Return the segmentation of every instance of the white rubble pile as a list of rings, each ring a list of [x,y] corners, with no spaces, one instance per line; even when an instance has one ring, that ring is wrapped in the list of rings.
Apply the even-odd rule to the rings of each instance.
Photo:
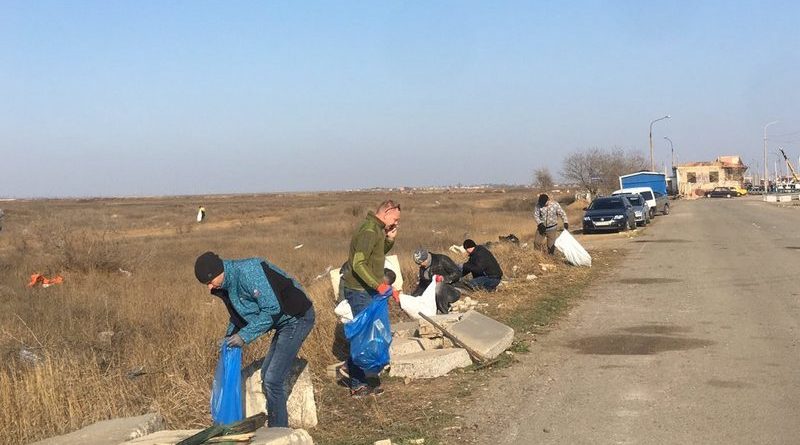
[[[452,302],[450,309],[454,312],[466,312],[470,310],[484,307],[488,307],[488,303],[483,303],[468,296],[466,296],[453,303]]]
[[[444,375],[455,369],[468,366],[473,363],[466,350],[458,347],[439,330],[424,319],[412,322],[400,323],[392,328],[394,335],[391,353],[390,376],[412,378],[432,378]],[[514,334],[513,329],[473,310],[469,310],[465,313],[456,312],[430,317],[433,321],[444,328],[463,344],[487,359],[494,359],[512,345]]]

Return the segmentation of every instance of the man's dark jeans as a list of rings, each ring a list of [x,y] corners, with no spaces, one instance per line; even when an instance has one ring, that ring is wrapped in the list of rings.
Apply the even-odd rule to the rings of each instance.
[[[268,427],[288,427],[287,394],[286,386],[290,370],[305,339],[312,329],[315,321],[315,312],[313,307],[310,307],[303,316],[299,317],[293,322],[289,322],[279,327],[276,327],[269,351],[264,359],[261,371],[262,385],[266,397],[268,417],[267,421]]]
[[[496,278],[484,276],[480,276],[482,277],[477,277],[470,281],[470,284],[473,288],[486,290],[491,292],[495,290],[502,280],[500,278]]]
[[[366,308],[373,301],[373,296],[368,292],[364,290],[357,290],[351,289],[344,287],[344,296],[350,305],[354,318]],[[350,387],[352,391],[367,384],[366,376],[363,369],[355,365],[350,355],[348,354],[347,362],[347,367],[350,378]]]

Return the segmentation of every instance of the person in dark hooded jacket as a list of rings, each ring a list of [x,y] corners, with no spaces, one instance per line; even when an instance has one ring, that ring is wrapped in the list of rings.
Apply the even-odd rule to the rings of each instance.
[[[472,273],[473,278],[470,282],[471,287],[477,289],[483,289],[489,291],[494,291],[501,281],[503,273],[494,255],[483,245],[477,245],[471,238],[464,241],[463,246],[469,256],[468,261],[462,265],[462,276]]]
[[[432,282],[434,276],[438,275],[442,277],[442,281],[436,284],[436,303],[438,312],[444,314],[449,312],[450,305],[459,299],[461,294],[459,290],[453,286],[456,283],[461,279],[461,268],[451,259],[447,255],[431,253],[425,249],[421,248],[415,251],[413,257],[415,262],[419,267],[419,280],[416,289],[410,294],[414,296],[421,296],[425,290]]]

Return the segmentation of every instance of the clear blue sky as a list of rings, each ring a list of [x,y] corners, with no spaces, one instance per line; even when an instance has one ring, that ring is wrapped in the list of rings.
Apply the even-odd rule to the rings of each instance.
[[[782,143],[795,159],[800,153],[800,7],[797,2],[605,1],[601,2],[423,1],[230,2],[174,1],[5,1],[0,11],[0,196],[29,197],[183,194],[339,189],[378,186],[529,182],[533,168],[545,166],[558,173],[564,154],[583,148],[619,146],[648,152],[648,122],[670,112],[672,119],[654,124],[657,163],[669,162],[668,136],[673,140],[679,161],[709,160],[720,154],[741,154],[749,165],[761,165],[763,124],[776,119],[782,122],[769,128],[775,146]]]

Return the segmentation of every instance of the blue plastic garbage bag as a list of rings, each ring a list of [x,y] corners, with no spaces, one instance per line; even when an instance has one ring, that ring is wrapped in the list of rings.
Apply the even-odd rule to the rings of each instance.
[[[390,362],[389,350],[392,339],[389,321],[388,296],[378,296],[360,313],[352,321],[344,325],[344,333],[350,344],[350,356],[355,364],[360,368],[371,373],[378,373]]]
[[[211,415],[215,424],[229,424],[243,419],[241,385],[241,375],[242,349],[238,347],[230,347],[223,343],[221,347],[219,360],[217,366],[213,383],[211,402]]]

